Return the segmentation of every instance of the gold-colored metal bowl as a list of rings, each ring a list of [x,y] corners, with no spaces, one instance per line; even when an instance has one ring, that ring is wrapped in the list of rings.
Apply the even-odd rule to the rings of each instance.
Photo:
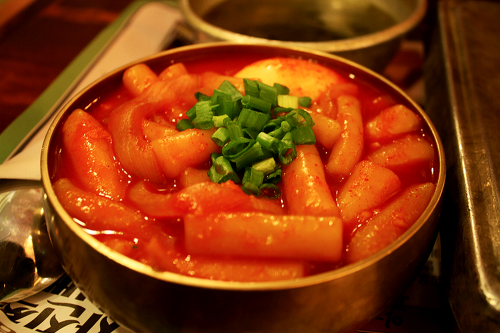
[[[117,322],[137,332],[343,332],[357,328],[379,314],[395,301],[414,280],[429,255],[436,238],[439,213],[445,178],[445,162],[442,144],[433,125],[421,108],[392,83],[375,73],[359,65],[330,54],[303,49],[264,45],[244,45],[224,43],[211,43],[173,49],[141,60],[153,68],[163,68],[172,62],[183,62],[219,54],[260,54],[267,57],[282,56],[310,59],[338,71],[349,74],[388,93],[396,100],[420,115],[435,143],[438,156],[436,191],[424,213],[412,227],[393,243],[371,257],[333,271],[294,280],[275,282],[245,283],[214,281],[189,277],[167,272],[160,272],[110,249],[83,230],[62,207],[52,188],[53,161],[58,143],[58,135],[64,121],[73,110],[87,105],[104,91],[117,87],[122,84],[122,74],[127,66],[118,69],[92,84],[71,100],[60,112],[51,125],[43,145],[41,171],[46,197],[45,208],[50,237],[65,270],[85,295]]]
[[[290,47],[305,47],[320,51],[332,53],[356,62],[378,72],[382,71],[396,53],[403,37],[416,27],[426,14],[428,0],[359,0],[355,1],[349,0],[180,0],[179,4],[187,25],[195,31],[194,41],[201,42],[226,41],[240,43],[269,43],[274,45]]]

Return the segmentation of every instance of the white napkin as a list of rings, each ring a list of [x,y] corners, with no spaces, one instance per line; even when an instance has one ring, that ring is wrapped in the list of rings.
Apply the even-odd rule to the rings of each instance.
[[[66,101],[68,100],[86,86],[103,75],[119,67],[136,60],[150,55],[160,51],[174,34],[177,25],[182,19],[181,13],[176,9],[162,3],[153,2],[141,6],[133,15],[127,25],[119,34],[71,93]],[[0,165],[0,179],[41,180],[40,165],[40,158],[43,141],[53,117],[44,125],[22,151]]]

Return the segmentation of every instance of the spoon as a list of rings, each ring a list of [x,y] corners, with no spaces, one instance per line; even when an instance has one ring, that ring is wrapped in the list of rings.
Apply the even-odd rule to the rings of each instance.
[[[42,183],[37,181],[1,180],[0,185],[0,302],[15,302],[37,293],[55,282],[64,273],[49,239],[43,209],[43,190]]]

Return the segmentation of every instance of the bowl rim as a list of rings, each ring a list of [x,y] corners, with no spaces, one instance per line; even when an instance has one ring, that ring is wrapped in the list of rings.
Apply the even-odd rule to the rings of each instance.
[[[443,144],[434,125],[423,109],[403,91],[393,83],[379,74],[361,65],[338,56],[323,52],[299,47],[290,47],[266,44],[243,44],[227,42],[213,42],[179,47],[148,56],[119,67],[96,80],[83,89],[70,99],[57,113],[49,127],[43,142],[41,156],[41,178],[45,196],[44,200],[48,200],[55,211],[68,228],[93,249],[117,264],[130,268],[140,274],[144,274],[155,279],[186,286],[210,289],[246,291],[260,291],[294,289],[324,283],[338,279],[364,269],[383,259],[403,245],[410,238],[419,231],[440,203],[443,192],[446,175],[446,168]],[[439,166],[437,173],[436,189],[427,207],[420,217],[403,235],[380,251],[355,263],[346,265],[337,269],[297,279],[262,282],[247,282],[219,281],[186,276],[177,273],[155,271],[152,267],[130,258],[106,246],[84,230],[65,210],[57,198],[53,189],[49,169],[48,170],[51,143],[61,123],[72,104],[96,84],[116,75],[132,65],[168,56],[180,52],[204,49],[233,48],[235,47],[251,47],[263,49],[267,48],[306,54],[316,57],[325,58],[343,63],[353,69],[360,70],[368,76],[389,86],[415,108],[426,124],[437,146],[436,148]],[[52,223],[52,219],[47,219],[48,226]]]
[[[325,52],[345,52],[372,47],[384,43],[402,36],[418,25],[427,13],[427,0],[416,0],[416,9],[404,20],[386,29],[372,33],[348,39],[316,42],[300,42],[273,40],[245,35],[226,30],[209,23],[204,20],[194,12],[190,5],[190,0],[179,0],[179,7],[187,24],[193,28],[219,40],[246,44],[251,43],[267,43],[281,45],[291,47],[306,47]]]

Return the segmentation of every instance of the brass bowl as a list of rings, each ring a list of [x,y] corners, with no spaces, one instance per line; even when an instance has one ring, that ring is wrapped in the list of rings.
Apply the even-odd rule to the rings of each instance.
[[[265,45],[245,45],[222,43],[213,43],[178,48],[140,60],[153,68],[176,62],[202,58],[206,55],[230,53],[258,53],[267,57],[282,56],[311,59],[334,69],[351,74],[391,94],[395,99],[420,115],[437,145],[438,165],[436,171],[438,176],[437,189],[424,213],[413,226],[396,241],[371,257],[336,270],[300,279],[278,282],[240,283],[208,280],[189,277],[167,272],[159,272],[110,249],[83,230],[62,207],[53,190],[51,180],[53,157],[58,144],[57,136],[65,119],[74,109],[87,105],[104,90],[119,86],[126,66],[116,70],[92,84],[72,99],[60,112],[51,125],[43,145],[41,171],[46,197],[45,208],[50,237],[65,270],[86,296],[113,319],[122,325],[138,332],[341,332],[358,328],[379,314],[395,301],[415,279],[429,255],[436,238],[439,213],[445,178],[445,163],[442,144],[433,125],[421,108],[392,83],[375,73],[354,63],[329,54],[302,49]]]
[[[195,31],[194,41],[203,42],[224,41],[242,43],[269,43],[275,45],[290,47],[305,47],[320,51],[332,53],[349,59],[378,72],[382,71],[396,53],[404,36],[419,24],[425,15],[427,8],[427,0],[403,0],[399,1],[385,0],[306,0],[180,0],[179,5],[188,26]]]

